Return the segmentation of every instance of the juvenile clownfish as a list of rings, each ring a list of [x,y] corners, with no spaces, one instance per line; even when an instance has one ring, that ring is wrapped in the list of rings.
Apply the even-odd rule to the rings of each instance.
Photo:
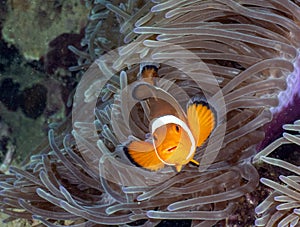
[[[214,129],[216,120],[214,112],[209,106],[206,100],[201,97],[195,97],[191,99],[187,105],[186,115],[183,111],[178,111],[175,105],[170,105],[167,101],[155,98],[150,98],[150,93],[163,92],[162,90],[150,85],[142,84],[134,96],[139,96],[138,100],[147,100],[150,108],[150,123],[151,141],[132,141],[123,149],[131,161],[136,165],[152,171],[156,171],[162,168],[166,165],[174,166],[177,172],[181,172],[182,166],[190,162],[199,165],[197,161],[193,159],[197,147],[199,147],[203,145],[213,130]]]
[[[152,64],[146,63],[142,63],[140,67],[140,74],[144,81],[149,83],[153,85],[154,83],[153,79],[157,77],[158,77],[158,69],[159,65],[154,63]]]

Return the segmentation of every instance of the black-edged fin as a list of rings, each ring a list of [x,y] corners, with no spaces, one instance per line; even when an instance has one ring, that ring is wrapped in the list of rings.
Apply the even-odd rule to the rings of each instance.
[[[151,143],[143,141],[132,141],[128,146],[124,147],[124,151],[127,156],[132,163],[140,167],[151,170],[152,171],[156,171],[164,167],[164,165],[158,158],[155,151],[153,146]]]
[[[210,107],[207,101],[207,100],[204,96],[198,95],[194,96],[193,96],[189,101],[187,105],[187,109],[190,105],[196,104],[200,104],[208,107],[209,109]]]
[[[216,117],[215,112],[211,109],[206,100],[204,97],[196,96],[195,95],[189,102],[187,106],[187,113],[188,123],[191,130],[196,141],[196,145],[197,147],[203,145],[203,144],[207,139],[208,138],[215,127],[216,121]]]

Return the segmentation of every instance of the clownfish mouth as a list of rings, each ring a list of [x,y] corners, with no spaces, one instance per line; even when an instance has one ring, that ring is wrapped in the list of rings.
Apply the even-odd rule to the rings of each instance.
[[[166,151],[170,152],[176,149],[177,147],[178,146],[174,146],[170,148]]]

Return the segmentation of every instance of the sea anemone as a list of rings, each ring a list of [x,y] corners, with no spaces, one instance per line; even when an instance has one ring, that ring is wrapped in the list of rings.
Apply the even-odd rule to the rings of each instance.
[[[72,134],[65,137],[62,149],[56,144],[53,130],[49,132],[51,151],[47,154],[32,156],[30,163],[23,170],[13,167],[10,175],[2,175],[0,199],[3,212],[12,216],[9,220],[16,218],[37,219],[48,226],[60,225],[59,220],[71,220],[74,226],[112,225],[131,224],[147,226],[153,226],[166,219],[190,219],[194,226],[210,226],[229,217],[236,209],[238,199],[255,189],[259,182],[259,174],[250,161],[257,151],[256,146],[264,137],[263,126],[272,120],[272,109],[279,105],[278,94],[287,87],[286,82],[293,71],[300,37],[300,30],[297,25],[299,7],[291,1],[199,1],[149,1],[139,7],[130,1],[116,5],[102,1],[95,5],[90,16],[93,21],[83,42],[87,47],[86,53],[70,48],[80,56],[78,65],[70,70],[78,70],[89,66],[78,86],[74,97]],[[142,100],[138,101],[130,98],[134,87],[140,84],[140,64],[147,62],[159,64],[158,77],[155,85],[159,91],[156,95],[165,100],[176,99],[171,104],[184,109],[189,99],[196,95],[204,95],[217,114],[217,126],[205,145],[197,149],[195,157],[200,163],[199,167],[187,164],[179,174],[169,167],[153,173],[136,166],[124,155],[124,147],[132,140],[147,139],[149,122],[146,117],[149,106]],[[111,51],[105,50],[103,44],[106,40],[100,31],[103,24],[112,30],[113,41],[106,46],[115,47],[117,37],[122,36],[127,44]],[[116,13],[115,19],[108,19],[109,11]],[[117,26],[121,34],[116,31]]]
[[[258,206],[255,211],[259,216],[254,223],[258,226],[297,226],[300,218],[300,181],[299,158],[297,157],[299,152],[300,139],[299,135],[300,131],[300,121],[298,120],[291,124],[287,124],[283,125],[283,129],[291,131],[291,133],[284,132],[282,137],[276,140],[256,155],[253,161],[258,162],[260,160],[264,162],[281,168],[290,172],[292,175],[287,176],[281,175],[279,177],[281,184],[266,178],[260,178],[261,183],[269,187],[273,190],[271,194]],[[266,157],[280,147],[287,144],[293,144],[297,145],[296,156],[296,160],[293,160],[295,164],[276,158]],[[289,152],[286,148],[284,152]]]

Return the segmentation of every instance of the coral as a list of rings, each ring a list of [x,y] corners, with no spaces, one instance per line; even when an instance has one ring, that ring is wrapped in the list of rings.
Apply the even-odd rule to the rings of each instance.
[[[0,9],[0,29],[2,29],[2,24],[6,16],[7,12],[7,8],[6,4],[7,0],[1,0],[0,2],[2,7]]]
[[[80,49],[80,41],[83,37],[82,34],[69,34],[65,33],[60,35],[53,40],[49,43],[49,50],[45,56],[42,59],[44,63],[45,71],[50,74],[54,74],[57,69],[63,69],[67,72],[67,69],[75,64],[76,64],[77,59],[75,54],[68,49],[68,45],[73,44],[76,48]]]
[[[0,118],[0,158],[1,162],[0,171],[3,172],[7,171],[8,167],[9,167],[13,160],[13,156],[15,155],[15,142],[13,136],[13,132],[10,126]]]
[[[38,146],[43,138],[45,138],[45,133],[48,129],[48,120],[52,122],[59,122],[65,118],[66,112],[65,104],[61,97],[63,88],[58,82],[50,79],[41,80],[39,77],[39,83],[34,83],[31,85],[23,87],[26,84],[15,75],[13,78],[5,76],[10,74],[9,70],[4,72],[5,78],[1,81],[0,104],[0,115],[10,126],[13,131],[12,138],[17,149],[17,153],[14,158],[18,163],[24,160],[26,156],[32,152],[34,148]],[[30,71],[28,66],[23,72],[26,76],[26,72]],[[47,92],[47,89],[51,89],[53,92]],[[30,84],[37,81],[31,81],[27,84]],[[32,75],[35,75],[31,69]]]
[[[7,78],[1,81],[0,89],[1,91],[0,97],[0,101],[5,105],[7,109],[12,111],[16,111],[19,106],[20,103],[19,98],[20,93],[19,89],[20,85],[19,83],[14,83],[14,82],[11,78]]]
[[[17,60],[18,62],[19,53],[17,49],[12,45],[10,46],[5,42],[1,39],[0,42],[0,50],[1,48],[0,57],[0,72],[4,72],[11,64],[16,62]]]
[[[22,110],[25,115],[26,116],[35,119],[40,116],[41,116],[46,107],[47,101],[47,90],[43,85],[39,84],[35,84],[35,85],[29,88],[24,89],[20,98],[20,105]]]
[[[12,1],[7,1],[8,11],[6,18],[3,24],[2,35],[7,42],[15,45],[26,59],[37,60],[42,56],[46,54],[48,49],[48,43],[62,33],[79,33],[81,28],[86,22],[87,10],[80,0],[70,2],[68,1],[45,1],[41,5],[39,1],[31,1],[16,0]]]

